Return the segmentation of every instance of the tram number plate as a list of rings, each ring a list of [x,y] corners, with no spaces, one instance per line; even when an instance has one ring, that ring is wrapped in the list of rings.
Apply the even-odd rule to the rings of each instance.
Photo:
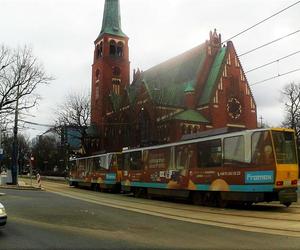
[[[288,186],[291,185],[291,181],[289,180],[285,180],[284,182],[284,186]]]

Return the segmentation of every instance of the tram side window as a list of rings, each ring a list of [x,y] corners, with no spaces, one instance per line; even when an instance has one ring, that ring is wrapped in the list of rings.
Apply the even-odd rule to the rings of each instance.
[[[102,169],[103,171],[104,167],[104,164],[103,155],[101,160],[101,157],[94,157],[93,160],[94,169],[97,171],[101,170]]]
[[[197,144],[198,150],[198,167],[218,167],[222,165],[222,150],[221,141],[222,140],[219,139],[215,140],[200,142]]]
[[[77,164],[76,166],[77,161],[70,161],[70,171],[73,172],[77,171]]]
[[[97,171],[98,170],[108,169],[107,158],[107,156],[106,155],[102,155],[104,156],[96,157],[94,159],[94,167]]]
[[[224,164],[241,163],[245,162],[245,147],[244,136],[234,136],[236,137],[232,137],[226,138],[224,140]]]
[[[176,169],[180,170],[182,169],[186,169],[196,167],[196,159],[197,157],[196,152],[197,152],[196,148],[196,144],[186,144],[184,145],[176,146],[175,149],[175,157]]]
[[[146,170],[149,169],[167,169],[171,164],[171,150],[170,146],[165,148],[154,149],[148,150],[144,150],[143,153],[143,166]]]
[[[125,170],[129,170],[130,168],[130,153],[124,153],[123,156],[123,168],[121,169]]]
[[[94,166],[93,162],[94,164],[93,159],[87,159],[87,164],[88,168],[87,166],[88,172],[90,172],[94,171]]]
[[[124,166],[125,170],[138,170],[142,169],[142,156],[141,151],[137,151],[135,152],[125,153],[124,156]]]
[[[111,169],[118,168],[120,167],[122,163],[121,160],[121,156],[117,154],[113,154],[109,155],[108,159],[109,161],[109,168]]]
[[[252,158],[252,163],[256,165],[270,165],[274,164],[275,160],[274,161],[274,156],[271,138],[269,131],[262,131],[260,132],[254,132],[252,135],[251,142],[251,146],[252,152],[251,150]]]
[[[82,159],[78,161],[78,170],[81,171],[85,171],[86,161],[85,159]]]

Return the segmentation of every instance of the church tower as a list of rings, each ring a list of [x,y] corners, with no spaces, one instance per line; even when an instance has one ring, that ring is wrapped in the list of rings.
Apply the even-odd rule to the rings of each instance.
[[[104,12],[101,31],[94,43],[95,47],[94,52],[94,58],[92,68],[91,118],[92,125],[96,125],[101,134],[103,131],[103,127],[105,123],[105,117],[109,107],[110,97],[113,93],[117,95],[123,95],[126,87],[129,85],[130,69],[129,55],[128,42],[129,38],[124,34],[121,28],[121,20],[119,0],[105,0]]]

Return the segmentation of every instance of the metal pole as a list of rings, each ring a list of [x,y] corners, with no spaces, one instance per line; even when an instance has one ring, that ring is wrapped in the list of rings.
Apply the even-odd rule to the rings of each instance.
[[[33,185],[32,180],[33,168],[33,164],[32,163],[34,159],[31,155],[30,160],[30,178],[31,188]]]
[[[14,129],[13,132],[14,136],[13,137],[13,141],[12,160],[12,183],[13,185],[17,185],[18,183],[18,173],[19,169],[18,162],[18,140],[17,136],[18,130],[18,114],[19,96],[19,84],[17,87],[17,95],[15,111]]]

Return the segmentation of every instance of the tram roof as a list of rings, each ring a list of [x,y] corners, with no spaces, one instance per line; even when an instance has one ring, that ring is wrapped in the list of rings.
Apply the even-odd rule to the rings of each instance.
[[[216,139],[228,137],[247,134],[262,131],[268,131],[266,130],[273,131],[294,132],[294,130],[293,129],[285,128],[262,128],[247,130],[231,131],[225,128],[221,129],[215,129],[212,131],[204,131],[208,133],[201,132],[203,133],[198,133],[199,136],[195,138],[186,138],[183,140],[177,142],[166,144],[157,145],[153,146],[137,148],[133,148],[124,150],[121,152],[111,152],[95,155],[84,157],[72,159],[70,161],[89,159],[107,155],[112,154],[116,154],[127,153],[136,151],[140,151],[153,149],[157,149],[175,146],[179,145],[183,145],[189,143],[195,143],[201,141],[202,141],[208,138],[214,140],[212,139]]]
[[[216,134],[209,134],[205,136],[190,139],[182,140],[177,142],[152,146],[140,148],[136,148],[125,150],[123,150],[123,153],[130,152],[135,152],[133,151],[156,149],[170,147],[179,145],[183,145],[189,143],[194,143],[205,140],[205,139],[209,138],[213,140],[214,139],[222,138],[240,135],[251,133],[259,131],[274,130],[271,128],[261,128],[259,129],[243,130],[232,132],[225,132],[221,133],[221,132],[221,128],[219,131],[220,133]],[[278,130],[280,129],[275,129]]]

